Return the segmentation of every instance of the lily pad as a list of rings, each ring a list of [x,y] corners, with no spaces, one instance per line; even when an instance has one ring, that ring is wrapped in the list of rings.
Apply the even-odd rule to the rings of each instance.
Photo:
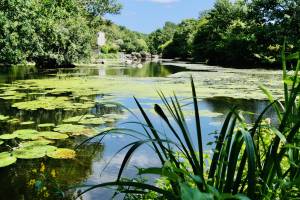
[[[53,127],[56,125],[53,123],[46,123],[42,124],[39,124],[38,127],[40,128],[44,128]]]
[[[59,133],[60,132],[48,131],[43,131],[45,132],[40,132],[39,135],[45,138],[50,139],[57,140],[61,139],[65,139],[69,137],[67,134]]]
[[[22,130],[18,130],[12,133],[15,134],[17,138],[25,140],[35,140],[39,138],[38,131],[31,129],[20,129]]]
[[[81,120],[85,118],[85,116],[77,116],[69,118],[68,118],[62,121],[65,123],[76,123]]]
[[[0,153],[0,168],[8,166],[15,163],[17,160],[18,159],[10,154],[12,153],[7,152],[4,152]]]
[[[41,140],[30,141],[22,142],[18,145],[21,147],[37,146],[41,146],[46,145],[53,143],[53,141],[44,139],[39,139]]]
[[[59,125],[53,130],[62,133],[66,133],[70,135],[76,136],[77,135],[86,135],[95,133],[95,130],[85,127],[87,126],[80,125],[66,124],[63,124]]]
[[[9,117],[8,116],[0,115],[0,121],[5,121],[9,119]]]
[[[21,122],[20,125],[31,125],[35,123],[34,121],[28,121],[24,122]]]
[[[30,159],[41,158],[45,156],[46,154],[56,150],[57,148],[57,147],[49,145],[40,145],[34,146],[36,145],[30,145],[32,146],[21,147],[13,151],[13,155],[18,158],[23,159]]]
[[[91,108],[95,105],[94,104],[93,102],[77,103],[72,102],[69,97],[40,97],[37,99],[32,101],[20,102],[14,104],[11,106],[22,110],[32,110],[32,111],[40,109],[50,110],[61,109],[67,110],[82,109],[86,109]]]
[[[75,158],[76,154],[76,152],[74,150],[65,148],[59,148],[57,149],[55,150],[57,151],[49,152],[48,151],[47,156],[55,159],[71,159]]]
[[[14,119],[9,119],[7,122],[11,124],[16,124],[20,123],[20,120],[16,118],[12,118]]]
[[[81,120],[77,123],[81,124],[88,125],[98,125],[105,124],[105,121],[101,118],[88,118],[86,119]]]
[[[18,136],[15,134],[2,134],[1,136],[0,134],[0,139],[4,140],[8,140],[16,138]]]
[[[24,93],[20,93],[14,90],[11,89],[15,89],[18,89],[16,88],[12,88],[14,87],[8,89],[10,89],[10,90],[5,91],[4,93],[0,94],[0,99],[11,100],[16,100],[24,98],[27,95]]]

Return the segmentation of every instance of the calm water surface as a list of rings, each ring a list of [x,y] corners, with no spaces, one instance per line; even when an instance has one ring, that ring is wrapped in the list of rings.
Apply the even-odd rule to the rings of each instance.
[[[77,150],[77,157],[73,160],[55,160],[47,158],[28,160],[23,160],[19,159],[16,164],[10,166],[5,168],[0,168],[0,199],[26,199],[30,200],[39,199],[71,199],[77,194],[78,190],[70,187],[87,184],[91,185],[115,179],[121,162],[125,152],[121,153],[115,157],[104,172],[103,169],[110,158],[121,147],[134,139],[121,135],[108,135],[99,144],[99,138],[96,138],[89,142],[80,146]],[[105,76],[154,77],[166,77],[172,74],[186,70],[185,68],[177,66],[154,63],[148,63],[142,65],[126,66],[114,65],[106,67],[79,67],[75,69],[66,69],[38,71],[35,67],[22,67],[2,68],[0,71],[0,83],[11,83],[16,80],[50,78],[57,74],[61,76],[83,76],[88,78],[90,76]],[[33,121],[36,123],[32,125],[9,124],[5,122],[0,122],[1,129],[0,133],[12,133],[14,130],[28,128],[37,129],[36,124],[45,123],[51,123],[60,124],[63,119],[71,116],[84,115],[87,111],[80,112],[59,110],[49,111],[44,110],[28,111],[20,110],[10,107],[16,100],[0,100],[0,114],[16,117],[22,121]],[[258,113],[268,104],[264,101],[246,100],[223,98],[212,98],[200,100],[200,109],[210,111],[216,113],[226,113],[234,104],[243,110]],[[145,167],[159,165],[158,159],[153,154],[150,150],[145,147],[140,149],[134,156],[124,175],[128,177],[133,177],[136,171],[134,166]],[[224,116],[210,117],[203,116],[201,120],[203,126],[204,140],[207,142],[212,140],[213,136],[208,134],[220,129]],[[113,195],[113,191],[108,189],[102,190],[98,189],[90,192],[80,197],[83,199],[108,199]],[[117,107],[108,108],[97,104],[94,108],[88,110],[88,112],[99,116],[109,113],[124,113],[124,109]],[[128,115],[128,117],[117,121],[113,126],[119,127],[132,128],[136,130],[142,130],[140,126],[125,123],[136,120],[133,116]],[[80,137],[59,141],[57,145],[72,148],[74,148],[86,138]],[[120,98],[116,100],[131,109],[136,110],[135,104],[131,98]],[[139,99],[144,107],[150,109],[152,104],[160,102],[158,100],[150,99]],[[155,126],[167,131],[162,122],[154,114],[150,114],[153,119]],[[0,146],[2,150],[14,146],[14,140],[4,146]],[[101,94],[88,97],[94,99],[100,99],[104,96]],[[194,121],[188,118],[188,125],[194,128]],[[256,117],[253,115],[249,115],[247,120],[251,121]],[[208,151],[210,146],[205,145],[205,149]],[[35,99],[33,95],[27,99]]]

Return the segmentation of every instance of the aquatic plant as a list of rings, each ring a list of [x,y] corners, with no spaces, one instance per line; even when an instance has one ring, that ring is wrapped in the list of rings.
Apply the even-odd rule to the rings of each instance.
[[[8,140],[16,138],[18,135],[16,134],[2,134],[1,136],[0,134],[0,139],[4,140]]]
[[[46,123],[42,124],[39,124],[38,127],[41,128],[46,128],[55,127],[55,124],[53,123]]]
[[[39,144],[35,145],[22,146],[14,150],[12,154],[17,158],[22,159],[32,159],[41,158],[45,156],[46,154],[56,150],[57,148],[57,147],[49,145],[37,145]]]
[[[93,129],[87,127],[83,125],[66,124],[62,124],[57,126],[53,130],[61,133],[65,133],[68,134],[72,136],[76,136],[83,135],[90,136],[96,134],[96,131]]]
[[[47,156],[52,158],[59,159],[71,159],[75,158],[76,154],[76,152],[74,150],[65,148],[59,148],[54,151],[50,152],[47,153]]]
[[[299,52],[286,58],[283,52],[282,57],[283,61],[284,103],[275,99],[265,87],[261,87],[270,100],[270,104],[260,113],[253,124],[247,124],[241,112],[234,108],[227,114],[225,120],[214,144],[214,150],[211,156],[211,162],[207,163],[204,157],[205,153],[203,147],[203,133],[201,129],[199,107],[194,82],[191,78],[192,96],[192,104],[194,108],[195,131],[188,127],[182,106],[177,95],[167,99],[162,92],[158,92],[166,110],[159,105],[155,104],[154,109],[169,129],[172,139],[154,127],[153,123],[137,99],[135,100],[145,122],[135,122],[143,127],[144,132],[138,132],[134,130],[124,130],[124,134],[136,133],[136,136],[143,137],[122,147],[118,153],[128,148],[120,167],[116,181],[101,183],[87,189],[84,193],[96,188],[117,186],[118,192],[133,195],[142,195],[153,191],[158,195],[154,198],[171,199],[248,199],[245,195],[252,199],[294,199],[300,196],[299,184],[300,176],[299,169],[300,161],[299,157],[300,153],[299,129],[300,125],[300,105],[299,101],[300,87],[300,80],[298,74],[300,67],[300,61]],[[122,178],[123,173],[133,154],[143,145],[150,145],[161,163],[161,167],[153,167],[139,169],[138,176],[144,176],[148,174],[160,176],[163,183],[159,186],[144,182],[139,182]],[[264,120],[265,114],[272,108],[276,111],[278,123],[271,123],[269,119]],[[291,62],[297,59],[293,74],[289,76],[286,70],[286,60]],[[196,141],[191,139],[191,134],[196,134]],[[98,135],[106,135],[107,131]]]
[[[21,130],[17,130],[13,132],[14,136],[15,134],[17,138],[25,140],[34,140],[39,138],[38,131],[31,129],[19,129]]]
[[[66,134],[56,132],[52,131],[42,131],[44,132],[39,132],[39,136],[46,138],[46,139],[55,140],[67,139],[69,136]]]
[[[33,121],[24,121],[26,122],[21,122],[20,125],[25,125],[23,126],[27,125],[31,125],[36,123]]]
[[[38,99],[31,101],[19,102],[12,105],[12,106],[21,110],[32,110],[32,111],[40,109],[50,110],[61,109],[67,110],[86,109],[93,108],[94,104],[93,102],[89,102],[81,103],[72,102],[69,97],[39,97]]]
[[[104,124],[106,123],[104,119],[99,117],[97,118],[87,118],[83,119],[78,122],[79,124],[88,125],[99,125]]]
[[[0,115],[0,121],[5,121],[9,119],[9,116]]]
[[[17,161],[16,157],[12,156],[11,153],[7,152],[4,152],[0,153],[0,168],[8,166],[15,163]]]
[[[38,139],[40,140],[29,141],[25,141],[20,143],[19,146],[21,147],[36,146],[40,146],[47,145],[53,143],[53,141],[45,139]]]

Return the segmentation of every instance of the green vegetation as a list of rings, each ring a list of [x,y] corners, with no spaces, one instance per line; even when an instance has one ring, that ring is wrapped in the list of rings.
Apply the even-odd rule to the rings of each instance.
[[[279,56],[282,42],[285,38],[287,42],[287,49],[290,53],[298,51],[300,47],[299,30],[300,6],[299,1],[290,0],[284,1],[279,0],[269,1],[258,0],[252,1],[246,1],[240,0],[236,1],[224,0],[217,0],[212,9],[200,15],[199,20],[191,19],[182,21],[172,32],[164,29],[156,31],[149,35],[149,48],[151,52],[160,53],[167,58],[179,58],[184,59],[193,58],[194,60],[204,62],[215,65],[228,66],[238,66],[242,67],[249,66],[275,66],[279,64],[280,60]]]
[[[101,17],[107,13],[118,13],[121,7],[115,0],[103,1],[99,1],[87,0],[83,1],[75,0],[68,0],[64,1],[54,0],[47,1],[33,0],[20,1],[18,0],[4,0],[0,2],[0,44],[1,48],[0,53],[0,63],[15,64],[34,61],[39,66],[48,66],[52,67],[59,66],[66,66],[79,61],[84,61],[90,57],[92,50],[92,42],[95,41],[96,33],[96,29],[103,23]]]
[[[122,130],[125,135],[132,133],[138,134],[138,139],[121,148],[119,152],[129,148],[120,166],[116,181],[102,183],[89,188],[82,193],[101,187],[117,186],[117,190],[121,193],[125,193],[128,199],[248,199],[245,195],[252,199],[296,199],[300,197],[299,183],[300,175],[299,170],[300,158],[299,138],[300,130],[300,106],[299,102],[300,86],[299,72],[300,66],[300,54],[297,53],[287,57],[282,53],[283,66],[284,102],[277,101],[265,87],[261,86],[264,93],[268,96],[270,103],[257,117],[253,124],[248,124],[242,113],[235,107],[228,113],[220,131],[216,136],[213,153],[207,156],[203,148],[203,133],[201,128],[198,99],[193,79],[191,79],[192,95],[192,103],[194,110],[195,128],[188,127],[181,103],[181,99],[176,96],[168,98],[161,92],[158,92],[164,105],[165,110],[159,104],[154,104],[155,111],[166,125],[172,137],[165,134],[165,130],[155,128],[151,119],[136,98],[134,98],[144,120],[135,122],[143,127],[144,133],[126,129]],[[143,145],[150,145],[161,162],[161,167],[140,168],[138,172],[141,179],[130,179],[122,178],[125,169],[134,153]],[[148,174],[160,176],[160,184],[154,185],[148,182],[143,178]],[[275,123],[265,119],[265,115],[270,109],[274,109],[277,114]],[[286,72],[287,63],[296,60],[297,64],[294,68],[293,75]],[[107,131],[98,135],[106,135]],[[191,137],[196,134],[196,140]],[[113,133],[114,129],[109,131]]]
[[[82,1],[76,0],[69,0],[62,2],[57,0],[45,1],[36,0],[20,1],[2,0],[0,6],[0,33],[0,47],[0,63],[15,64],[26,62],[33,62],[42,67],[71,66],[75,63],[89,62],[95,58],[112,59],[117,59],[119,56],[118,52],[149,52],[153,54],[160,54],[165,58],[191,59],[215,65],[230,66],[275,66],[280,62],[279,52],[282,41],[286,38],[288,51],[295,52],[300,49],[299,30],[299,2],[292,0],[283,1],[279,0],[269,1],[258,0],[252,1],[243,1],[217,0],[213,8],[200,14],[199,19],[187,19],[178,24],[166,22],[164,27],[155,31],[148,35],[129,30],[125,27],[117,25],[103,18],[106,13],[118,14],[122,6],[115,0],[99,0],[95,1],[89,0]],[[103,55],[97,55],[96,36],[99,31],[106,33],[107,43],[100,50]],[[10,94],[0,98],[11,98]]]
[[[136,32],[130,30],[125,27],[116,25],[112,23],[109,21],[108,21],[99,27],[99,29],[105,33],[106,33],[107,43],[106,45],[101,48],[102,53],[107,54],[112,53],[123,52],[127,53],[138,52],[147,52],[148,50],[148,46],[146,42],[147,38],[147,35]]]

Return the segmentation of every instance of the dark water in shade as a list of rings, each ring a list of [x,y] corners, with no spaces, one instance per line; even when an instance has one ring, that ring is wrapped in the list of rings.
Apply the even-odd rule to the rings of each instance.
[[[100,138],[96,138],[80,146],[77,150],[77,157],[73,160],[55,160],[47,158],[28,160],[23,160],[19,159],[16,164],[10,166],[5,168],[0,168],[0,200],[13,199],[31,200],[40,199],[72,199],[78,192],[78,188],[72,187],[85,184],[93,185],[98,183],[115,179],[121,162],[125,152],[123,151],[112,160],[110,165],[102,174],[101,172],[109,159],[116,151],[134,139],[121,135],[108,135],[99,143]],[[33,67],[23,67],[1,68],[0,73],[0,83],[10,83],[16,80],[43,78],[48,78],[55,74],[73,76],[89,76],[102,75],[141,77],[165,77],[171,74],[187,70],[183,68],[154,63],[149,63],[143,65],[127,67],[121,66],[99,67],[84,67],[73,69],[47,70],[39,71]],[[10,107],[15,100],[0,100],[0,114],[17,117],[23,121],[33,121],[37,123],[51,123],[60,124],[66,118],[86,113],[87,111],[81,111],[83,112],[58,110],[50,111],[43,110],[31,111],[23,111]],[[220,113],[226,113],[232,106],[236,105],[243,110],[255,113],[260,113],[267,104],[265,101],[247,100],[226,98],[212,98],[200,100],[200,109]],[[136,173],[135,165],[140,167],[153,166],[159,166],[158,160],[148,148],[144,147],[139,150],[132,158],[131,166],[129,165],[124,175],[131,178]],[[202,117],[201,119],[204,141],[207,142],[213,140],[213,136],[208,134],[220,129],[224,116],[217,117]],[[89,200],[92,199],[109,199],[114,192],[109,189],[102,190],[98,189],[85,194],[80,198]],[[96,105],[93,109],[88,110],[88,112],[99,116],[103,114],[112,113],[123,113],[122,107],[105,108],[100,105]],[[0,133],[11,133],[15,130],[23,128],[30,128],[37,129],[36,125],[30,125],[22,126],[18,124],[9,124],[5,122],[0,122]],[[81,137],[78,137],[57,142],[56,146],[60,146],[74,148],[86,138]],[[117,127],[132,128],[138,131],[142,131],[141,126],[130,124],[123,124],[136,119],[129,115],[128,118],[120,120],[113,125]],[[119,98],[118,102],[133,110],[137,108],[132,98]],[[150,114],[155,126],[167,132],[166,128],[157,116]],[[148,99],[140,99],[141,103],[146,109],[151,107],[152,103],[158,103],[158,100]],[[194,121],[188,118],[188,125],[191,129],[191,135],[195,138]],[[0,152],[8,149],[16,145],[12,142],[0,148]],[[89,97],[92,99],[101,99],[103,96],[99,94]],[[256,115],[248,115],[247,120],[252,121],[255,119]],[[209,151],[210,146],[205,145],[204,148]]]

